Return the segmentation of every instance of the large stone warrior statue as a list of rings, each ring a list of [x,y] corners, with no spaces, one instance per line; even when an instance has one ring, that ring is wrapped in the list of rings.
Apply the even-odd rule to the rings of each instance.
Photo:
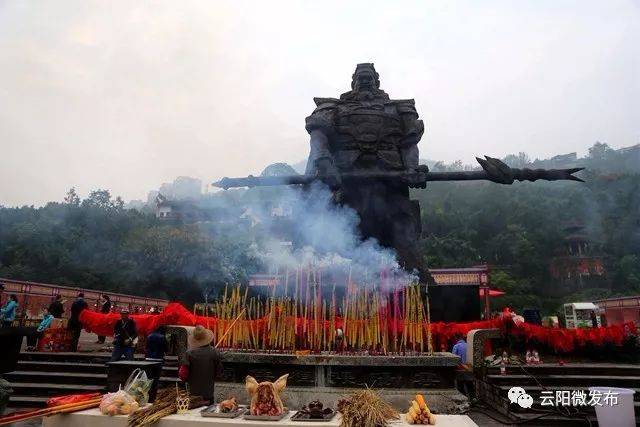
[[[372,63],[357,64],[351,83],[352,90],[341,95],[340,99],[332,98],[314,98],[317,108],[306,120],[306,128],[310,135],[311,146],[306,174],[332,177],[327,181],[334,190],[336,202],[347,205],[359,213],[361,238],[376,238],[381,245],[396,249],[402,267],[410,271],[416,269],[423,281],[430,277],[417,248],[417,243],[421,233],[420,207],[417,201],[409,199],[409,187],[424,187],[425,183],[402,180],[395,181],[374,179],[355,182],[341,179],[341,175],[351,172],[413,171],[419,169],[417,145],[424,131],[424,126],[417,113],[414,100],[392,100],[380,87],[379,77]]]
[[[224,188],[282,185],[306,185],[321,180],[333,189],[336,202],[350,206],[359,214],[361,238],[375,238],[382,245],[396,250],[401,266],[408,270],[417,270],[423,283],[433,283],[417,247],[421,231],[420,208],[418,202],[410,199],[408,190],[413,187],[425,188],[428,181],[457,181],[486,180],[501,184],[509,185],[516,181],[557,180],[583,181],[574,174],[583,168],[545,169],[512,168],[494,157],[476,158],[481,168],[469,171],[430,172],[426,166],[418,165],[418,143],[424,131],[424,126],[415,108],[414,100],[392,100],[380,87],[379,77],[371,63],[357,64],[352,80],[352,90],[341,95],[340,99],[332,98],[314,98],[317,108],[306,120],[306,128],[311,137],[311,148],[305,175],[276,176],[251,176],[236,178],[225,177],[212,185]]]

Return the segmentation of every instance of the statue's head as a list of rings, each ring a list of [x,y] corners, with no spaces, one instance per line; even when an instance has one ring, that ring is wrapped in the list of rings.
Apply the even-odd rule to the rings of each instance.
[[[352,82],[351,86],[354,91],[374,91],[380,88],[379,74],[375,70],[373,63],[361,63],[356,66],[356,70],[352,76]]]
[[[361,63],[356,66],[356,70],[352,76],[352,81],[351,86],[352,90],[341,95],[341,99],[356,100],[369,100],[378,99],[387,100],[388,96],[384,91],[380,89],[380,85],[379,76],[374,67],[374,63]]]

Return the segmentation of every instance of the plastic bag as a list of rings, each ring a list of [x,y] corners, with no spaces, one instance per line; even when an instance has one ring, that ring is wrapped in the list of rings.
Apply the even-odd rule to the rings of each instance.
[[[148,379],[146,372],[138,368],[132,372],[127,381],[123,390],[132,395],[141,407],[147,404],[149,399],[149,391],[153,384],[153,379]]]
[[[99,407],[102,414],[113,416],[116,415],[128,415],[138,410],[140,406],[133,396],[132,396],[123,390],[118,390],[120,391],[106,394],[102,399]]]

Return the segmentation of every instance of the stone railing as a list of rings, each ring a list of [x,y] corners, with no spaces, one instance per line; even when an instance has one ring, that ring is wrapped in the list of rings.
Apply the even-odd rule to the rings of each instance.
[[[497,339],[501,337],[500,329],[494,328],[496,329],[475,329],[468,332],[467,337],[467,363],[469,363],[474,371],[484,366],[484,349],[486,341],[493,339]]]

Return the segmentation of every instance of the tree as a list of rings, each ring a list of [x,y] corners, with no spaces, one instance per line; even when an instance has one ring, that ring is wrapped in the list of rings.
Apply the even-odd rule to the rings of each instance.
[[[523,168],[528,166],[531,162],[531,160],[527,154],[523,152],[519,152],[517,155],[511,154],[508,155],[502,160],[511,167],[518,168]]]
[[[611,149],[606,143],[602,143],[598,141],[593,146],[589,148],[589,159],[597,161],[604,161],[608,160],[615,154],[615,150]]]
[[[64,199],[64,203],[71,206],[76,206],[76,207],[80,205],[80,199],[76,192],[75,187],[72,187],[66,194],[65,198]]]

